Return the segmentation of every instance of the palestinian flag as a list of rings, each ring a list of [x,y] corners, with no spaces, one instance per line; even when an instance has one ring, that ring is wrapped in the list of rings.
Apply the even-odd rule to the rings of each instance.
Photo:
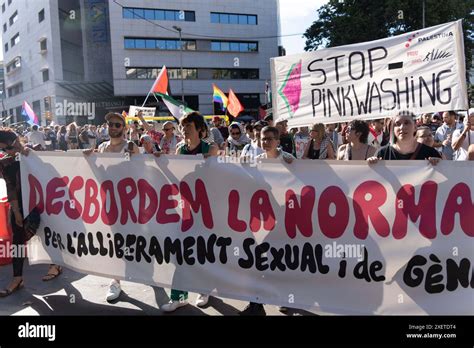
[[[161,93],[155,93],[157,97],[158,96],[161,97],[163,101],[173,116],[178,120],[179,120],[186,114],[192,112],[194,112],[194,110],[188,107],[181,102],[174,99],[168,95]]]

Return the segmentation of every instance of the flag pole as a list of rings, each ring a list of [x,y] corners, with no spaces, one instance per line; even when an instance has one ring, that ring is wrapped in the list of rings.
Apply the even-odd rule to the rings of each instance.
[[[144,102],[143,102],[142,106],[143,108],[151,92],[151,90],[153,89],[154,85],[153,85],[152,89],[151,88],[147,95],[147,97],[146,97]],[[155,97],[156,99],[156,96]]]

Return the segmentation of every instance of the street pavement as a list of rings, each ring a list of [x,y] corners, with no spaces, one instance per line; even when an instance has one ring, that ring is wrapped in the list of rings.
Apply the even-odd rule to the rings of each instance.
[[[47,273],[48,265],[29,265],[25,262],[24,273],[25,287],[7,298],[0,298],[0,315],[45,315],[49,316],[58,315],[102,315],[106,316],[123,315],[224,315],[228,316],[237,315],[240,310],[244,309],[247,303],[242,301],[212,297],[205,308],[199,308],[193,305],[198,294],[190,293],[190,305],[184,306],[171,313],[166,313],[158,308],[162,305],[168,303],[170,290],[157,287],[124,281],[121,282],[123,291],[118,300],[113,303],[109,303],[104,299],[110,280],[106,278],[78,273],[64,268],[62,274],[57,278],[48,282],[44,282],[40,279]],[[265,305],[266,315],[312,315],[321,313],[290,309],[284,314],[280,313],[277,306]],[[5,288],[11,279],[12,269],[11,265],[0,266],[0,288]]]

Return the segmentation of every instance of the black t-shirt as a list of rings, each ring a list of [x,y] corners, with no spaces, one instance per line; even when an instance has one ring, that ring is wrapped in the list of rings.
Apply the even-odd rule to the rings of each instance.
[[[414,153],[402,154],[392,147],[393,146],[388,145],[379,149],[375,156],[384,160],[410,160],[413,154]],[[442,158],[440,154],[436,149],[420,143],[421,147],[415,159],[416,160],[422,160],[427,159],[430,157]]]
[[[280,136],[280,145],[283,151],[284,151],[288,153],[293,154],[293,139],[290,134],[285,134]]]

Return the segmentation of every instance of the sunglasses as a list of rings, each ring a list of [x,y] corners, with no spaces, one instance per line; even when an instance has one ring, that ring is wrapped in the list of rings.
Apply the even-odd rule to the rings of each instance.
[[[116,128],[120,128],[124,125],[122,123],[116,122],[108,122],[108,124],[107,122],[108,126],[114,128],[114,127]]]

